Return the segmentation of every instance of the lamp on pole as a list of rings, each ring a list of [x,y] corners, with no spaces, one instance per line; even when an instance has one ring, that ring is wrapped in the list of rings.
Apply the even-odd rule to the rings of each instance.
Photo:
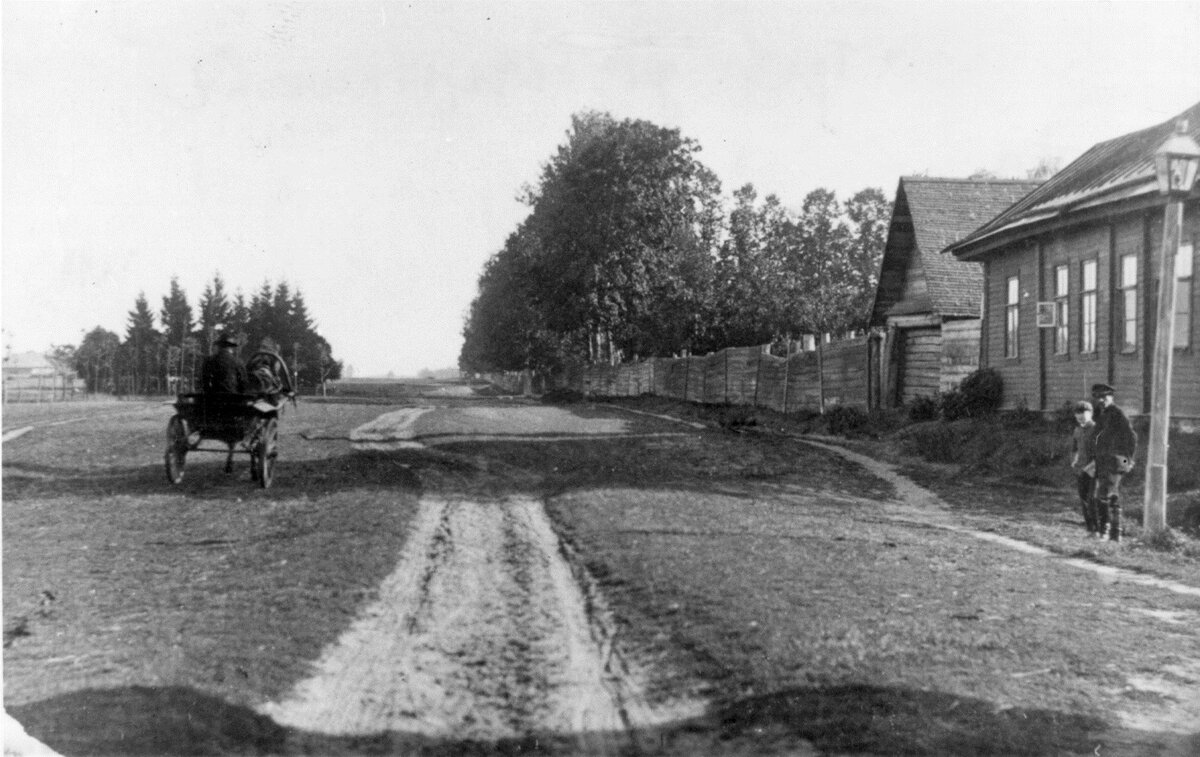
[[[1157,327],[1152,369],[1151,411],[1143,517],[1143,528],[1150,533],[1165,530],[1166,524],[1167,469],[1171,374],[1174,340],[1175,295],[1176,287],[1176,254],[1180,245],[1183,213],[1183,200],[1192,192],[1200,162],[1200,147],[1187,133],[1188,125],[1185,120],[1176,124],[1176,130],[1155,153],[1155,165],[1159,191],[1167,200],[1164,213],[1164,228],[1158,268],[1159,282]]]

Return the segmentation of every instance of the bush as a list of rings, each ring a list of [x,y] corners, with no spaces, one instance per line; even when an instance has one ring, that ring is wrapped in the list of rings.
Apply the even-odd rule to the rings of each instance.
[[[726,431],[739,432],[744,428],[757,426],[758,422],[756,409],[748,406],[729,405],[727,406],[716,406],[716,419],[719,426]]]
[[[901,428],[908,423],[908,418],[903,408],[874,408],[869,413],[870,428],[877,434],[888,434]]]
[[[993,368],[982,368],[973,372],[963,379],[959,386],[966,413],[971,416],[978,417],[996,413],[1000,407],[1003,393],[1003,381],[998,371]]]
[[[863,411],[856,407],[851,406],[835,405],[826,411],[826,422],[829,433],[836,435],[844,435],[862,431],[870,425],[870,417]]]
[[[927,396],[918,396],[907,407],[909,420],[916,423],[940,419],[941,413],[938,399]]]
[[[960,389],[955,389],[941,394],[939,401],[939,406],[942,419],[948,421],[952,421],[974,416],[969,407],[969,401],[967,395]]]

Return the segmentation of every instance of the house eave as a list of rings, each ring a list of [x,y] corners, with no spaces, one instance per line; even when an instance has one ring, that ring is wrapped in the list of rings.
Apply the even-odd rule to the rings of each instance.
[[[1083,198],[1074,203],[1035,213],[1016,220],[1011,223],[975,238],[947,247],[946,251],[963,261],[979,261],[993,251],[1025,238],[1093,221],[1097,219],[1138,212],[1164,205],[1164,200],[1152,184],[1139,187],[1125,187],[1126,191],[1114,195],[1107,193],[1102,197]]]

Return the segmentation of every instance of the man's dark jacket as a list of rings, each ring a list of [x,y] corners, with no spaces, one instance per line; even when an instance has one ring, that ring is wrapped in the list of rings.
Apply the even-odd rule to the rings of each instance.
[[[244,367],[231,352],[223,350],[205,359],[202,370],[202,390],[207,393],[223,393],[240,394],[245,392],[247,388],[247,375]]]
[[[1116,457],[1119,456],[1132,459],[1136,451],[1137,437],[1128,419],[1122,410],[1114,404],[1099,408],[1096,417],[1095,456],[1098,472],[1111,472],[1117,469]]]

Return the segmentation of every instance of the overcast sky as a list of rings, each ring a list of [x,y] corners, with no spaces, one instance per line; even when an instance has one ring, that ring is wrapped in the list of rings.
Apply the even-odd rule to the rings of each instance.
[[[299,289],[333,352],[359,375],[406,374],[456,365],[463,321],[483,265],[528,211],[515,198],[564,139],[572,113],[594,109],[677,128],[704,147],[700,158],[721,178],[726,193],[747,182],[795,207],[812,188],[831,187],[842,197],[875,186],[892,197],[900,175],[966,176],[980,169],[1018,178],[1044,158],[1067,164],[1094,143],[1164,121],[1200,100],[1200,3],[1194,2],[637,2],[508,2],[166,3],[3,2],[3,47],[3,323],[6,344],[18,352],[74,343],[97,324],[124,336],[128,312],[143,291],[156,314],[175,275],[194,304],[215,273],[248,296],[266,280]]]

